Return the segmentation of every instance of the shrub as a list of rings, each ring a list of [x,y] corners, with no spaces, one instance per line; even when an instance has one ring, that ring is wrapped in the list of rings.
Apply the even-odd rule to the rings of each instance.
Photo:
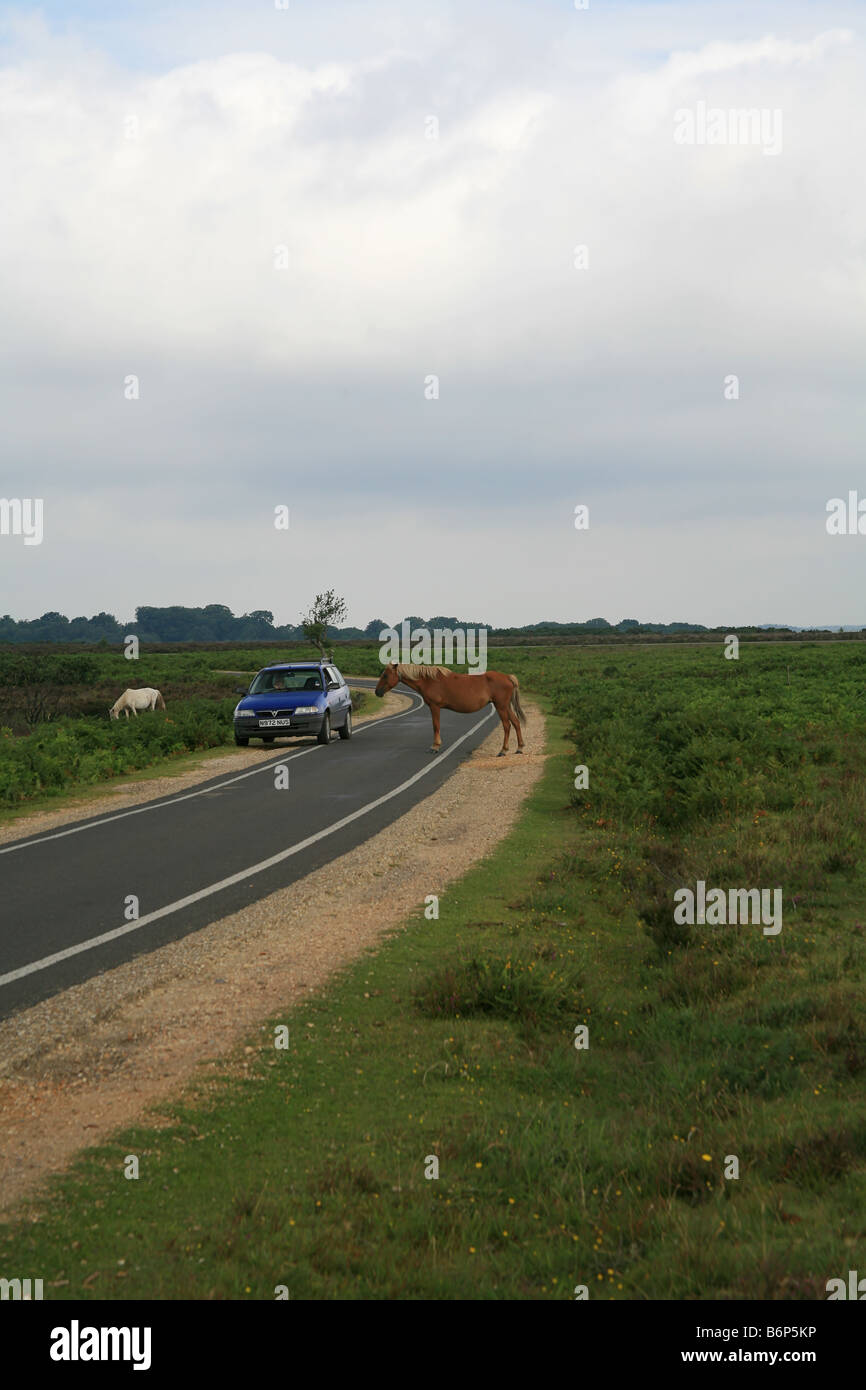
[[[543,1023],[554,1024],[566,1016],[571,1017],[577,1006],[577,980],[564,978],[557,969],[548,969],[536,959],[506,958],[481,959],[474,957],[438,969],[415,993],[415,1008],[427,1017],[490,1016],[533,1024]]]

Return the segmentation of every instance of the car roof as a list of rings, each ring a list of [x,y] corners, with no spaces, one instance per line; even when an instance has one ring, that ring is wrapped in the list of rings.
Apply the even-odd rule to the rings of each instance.
[[[326,665],[334,664],[330,662],[291,662],[289,663],[273,663],[260,670],[273,670],[302,669],[319,670]]]

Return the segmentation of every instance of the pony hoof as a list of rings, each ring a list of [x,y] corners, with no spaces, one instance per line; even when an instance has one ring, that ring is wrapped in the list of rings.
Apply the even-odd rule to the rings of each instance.
[[[440,751],[440,747],[435,746],[431,746],[429,751],[434,754],[438,754]]]
[[[524,753],[522,748],[518,748],[514,750],[516,754],[520,754]]]
[[[506,756],[506,750],[502,749],[498,754],[497,757],[502,757]]]

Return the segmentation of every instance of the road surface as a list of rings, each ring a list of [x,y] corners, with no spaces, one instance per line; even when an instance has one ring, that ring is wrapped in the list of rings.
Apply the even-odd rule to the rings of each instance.
[[[355,726],[353,739],[322,746],[308,739],[277,742],[273,758],[243,772],[216,777],[190,790],[20,839],[0,848],[0,1018],[199,929],[287,885],[366,840],[436,789],[494,728],[493,707],[470,716],[442,712],[442,753],[431,755],[432,728],[429,712],[414,693],[411,709]],[[288,768],[288,788],[278,787],[277,766]],[[373,689],[374,680],[351,682]]]

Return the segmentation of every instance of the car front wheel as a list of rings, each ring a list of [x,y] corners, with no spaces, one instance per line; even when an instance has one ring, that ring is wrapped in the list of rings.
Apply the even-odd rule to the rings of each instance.
[[[249,738],[235,733],[234,738],[236,745],[245,747],[249,745]]]
[[[352,719],[351,708],[347,712],[344,725],[339,730],[339,735],[342,740],[349,740],[352,736]]]
[[[318,743],[326,745],[330,743],[331,737],[330,713],[326,712],[320,729],[317,736]]]

